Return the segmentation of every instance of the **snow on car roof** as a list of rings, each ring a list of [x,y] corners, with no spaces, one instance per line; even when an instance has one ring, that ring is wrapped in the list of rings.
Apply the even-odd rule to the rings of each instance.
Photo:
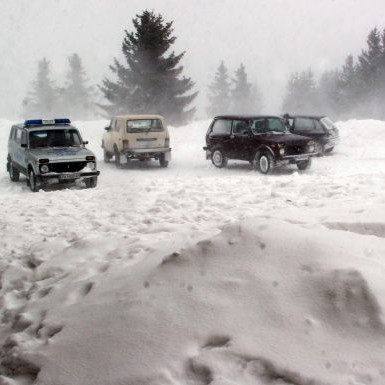
[[[154,114],[143,114],[141,115],[119,115],[111,117],[114,119],[159,119],[164,120],[163,116]]]

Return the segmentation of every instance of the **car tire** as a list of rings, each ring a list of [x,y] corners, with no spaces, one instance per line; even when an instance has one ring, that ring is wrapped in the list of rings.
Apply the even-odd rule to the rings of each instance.
[[[226,167],[228,162],[228,158],[225,155],[224,151],[222,147],[214,147],[211,154],[211,160],[213,165],[218,168],[222,168]]]
[[[323,156],[325,152],[324,146],[321,142],[317,141],[315,141],[315,152],[316,152],[318,156]]]
[[[93,176],[95,177],[88,178],[84,180],[86,188],[95,188],[97,185],[97,176]]]
[[[267,174],[272,174],[275,168],[276,163],[274,158],[272,154],[269,152],[266,151],[262,152],[258,152],[255,157],[254,164],[257,170],[261,173],[266,175]]]
[[[310,157],[308,160],[299,161],[297,164],[297,168],[302,171],[309,169],[311,166],[312,161]]]
[[[165,154],[160,154],[159,159],[160,167],[164,168],[168,167],[169,161],[165,159]]]
[[[12,162],[9,162],[9,174],[11,181],[15,182],[19,181],[20,174],[18,170],[13,166]]]
[[[33,170],[29,170],[28,177],[28,183],[30,188],[32,192],[37,192],[39,191],[41,187],[41,183],[37,177],[36,176]]]
[[[111,159],[111,155],[105,150],[107,149],[104,149],[103,154],[103,158],[105,163],[109,163]]]
[[[121,168],[120,155],[120,154],[116,146],[114,149],[115,164],[116,168]]]

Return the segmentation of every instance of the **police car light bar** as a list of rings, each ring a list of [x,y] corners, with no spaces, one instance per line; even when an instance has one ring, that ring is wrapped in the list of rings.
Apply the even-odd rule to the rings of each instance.
[[[33,119],[25,120],[24,124],[25,126],[42,125],[48,125],[65,124],[69,124],[71,123],[70,119],[66,118],[58,118],[50,120],[37,119]]]

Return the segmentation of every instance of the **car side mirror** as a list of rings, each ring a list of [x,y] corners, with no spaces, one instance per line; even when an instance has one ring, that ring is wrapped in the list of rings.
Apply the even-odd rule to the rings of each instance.
[[[106,131],[110,131],[111,128],[109,126],[104,128]]]
[[[21,143],[20,147],[21,146],[23,148],[27,148],[27,143]]]
[[[83,145],[86,145],[90,142],[87,141],[83,141]]]

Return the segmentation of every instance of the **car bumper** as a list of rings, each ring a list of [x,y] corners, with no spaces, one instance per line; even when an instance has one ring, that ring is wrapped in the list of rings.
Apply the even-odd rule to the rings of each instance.
[[[204,152],[205,150],[206,156],[206,160],[212,159],[211,158],[211,152],[207,147],[203,147]]]
[[[291,155],[285,155],[283,156],[279,159],[277,160],[281,160],[300,161],[307,160],[311,157],[317,155],[316,151],[312,153],[310,153]]]
[[[100,175],[100,171],[90,171],[88,172],[82,172],[60,173],[50,173],[38,175],[37,178],[39,178],[43,184],[69,183],[78,180],[80,180]]]
[[[314,156],[318,154],[314,152],[315,153],[310,153],[294,155],[287,155],[277,159],[276,163],[279,165],[292,164],[296,164],[300,162],[307,161],[308,161]]]
[[[160,156],[161,154],[165,154],[166,161],[171,159],[171,148],[152,148],[150,149],[131,149],[123,150],[122,153],[123,154],[127,156],[127,158],[141,159],[152,158],[156,158]]]
[[[333,148],[339,143],[339,138],[337,137],[335,138],[329,139],[324,145],[324,149],[328,149]]]

